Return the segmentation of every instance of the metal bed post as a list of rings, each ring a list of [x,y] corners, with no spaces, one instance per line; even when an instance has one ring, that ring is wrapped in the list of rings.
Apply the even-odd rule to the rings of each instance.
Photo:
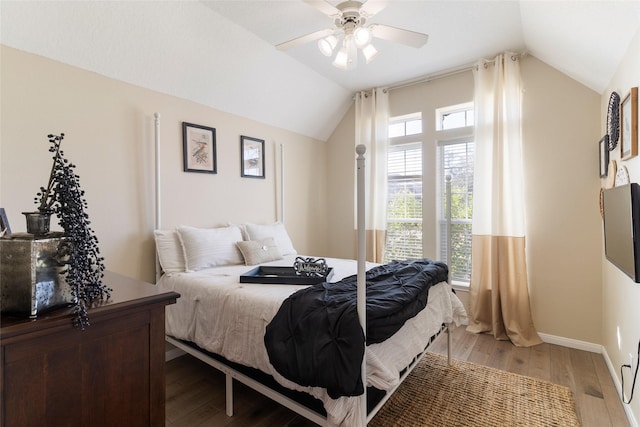
[[[451,175],[446,175],[445,180],[446,180],[445,187],[446,206],[445,210],[446,224],[446,245],[447,243],[446,252],[446,262],[451,266],[451,182],[452,178]]]
[[[452,175],[447,174],[445,178],[446,182],[445,186],[446,200],[446,214],[447,234],[446,238],[447,244],[447,257],[446,261],[449,266],[452,266],[451,259],[451,205],[452,201],[451,196],[451,187]],[[452,365],[451,352],[451,334],[450,329],[448,324],[446,328],[447,338],[447,355],[448,365]],[[449,282],[451,285],[451,273],[449,269]]]
[[[367,424],[367,401],[366,397],[367,385],[366,356],[367,349],[366,344],[366,261],[365,198],[365,193],[364,189],[365,181],[365,161],[364,154],[367,148],[361,144],[356,147],[357,159],[357,265],[357,307],[358,317],[365,336],[364,350],[361,370],[361,374],[364,390],[363,394],[360,399],[360,418],[362,427]]]

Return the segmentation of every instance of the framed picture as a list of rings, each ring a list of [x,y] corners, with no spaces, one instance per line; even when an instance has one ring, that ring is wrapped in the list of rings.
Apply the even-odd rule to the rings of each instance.
[[[11,234],[11,231],[7,216],[4,208],[0,208],[0,236],[7,235]]]
[[[609,154],[608,145],[609,136],[605,134],[599,142],[599,176],[602,178],[607,177],[608,173]]]
[[[240,139],[241,163],[241,177],[260,178],[265,178],[265,163],[264,150],[265,144],[264,140],[259,139],[246,136],[241,136]]]
[[[624,160],[630,159],[638,154],[638,88],[633,86],[627,96],[622,100],[620,112],[620,139],[621,159]]]
[[[217,173],[216,146],[216,130],[213,128],[185,122],[182,123],[183,133],[183,160],[185,172]]]

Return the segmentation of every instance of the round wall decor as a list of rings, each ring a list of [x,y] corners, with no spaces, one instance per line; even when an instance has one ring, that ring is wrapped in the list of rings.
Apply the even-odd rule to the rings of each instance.
[[[629,175],[626,166],[622,165],[618,168],[615,179],[615,186],[626,185],[624,184],[629,184],[630,180],[629,179]]]
[[[609,152],[615,149],[617,145],[619,137],[620,116],[619,115],[620,101],[620,97],[618,93],[614,91],[610,95],[607,112],[607,120],[606,127],[607,133],[609,137],[608,146]]]

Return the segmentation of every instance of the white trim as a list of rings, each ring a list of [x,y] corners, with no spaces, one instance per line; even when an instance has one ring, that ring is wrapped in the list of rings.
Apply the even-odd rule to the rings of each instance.
[[[473,129],[474,125],[467,125],[465,120],[465,126],[460,126],[452,128],[443,129],[442,124],[443,116],[450,114],[462,112],[468,113],[469,111],[473,112],[475,107],[473,101],[469,101],[464,103],[442,107],[435,109],[435,131],[445,131],[462,128]]]
[[[623,401],[621,393],[622,389],[621,384],[617,377],[616,370],[604,346],[602,346],[602,354],[617,391],[621,401]],[[623,403],[623,407],[626,415],[629,422],[632,427],[638,427],[638,424],[632,411],[629,404]]]
[[[154,216],[154,229],[156,230],[160,228],[162,222],[161,211],[161,180],[160,176],[161,172],[160,161],[160,113],[156,112],[154,114],[154,151],[155,155],[154,160],[154,191],[155,197],[154,201],[155,205]],[[155,252],[156,283],[159,281],[161,273],[161,267],[157,250]]]
[[[553,344],[575,349],[582,350],[595,353],[602,354],[604,350],[603,346],[598,344],[557,336],[541,333],[537,333],[543,341],[550,344]]]
[[[463,282],[452,280],[451,282],[451,286],[455,291],[468,292],[470,291],[470,284],[463,284]]]
[[[280,222],[285,223],[285,189],[284,184],[285,174],[284,151],[284,145],[280,143]]]

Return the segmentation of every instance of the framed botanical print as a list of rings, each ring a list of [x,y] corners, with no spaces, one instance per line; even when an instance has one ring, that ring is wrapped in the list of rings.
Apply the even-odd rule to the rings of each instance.
[[[625,98],[621,101],[620,118],[620,155],[622,160],[630,159],[638,154],[638,87],[633,87]]]
[[[183,163],[185,172],[217,173],[216,146],[216,132],[215,128],[208,127],[190,123],[182,122],[183,134]]]
[[[246,136],[241,136],[240,138],[241,148],[241,177],[260,178],[265,178],[265,152],[264,154],[265,141],[263,140]]]

